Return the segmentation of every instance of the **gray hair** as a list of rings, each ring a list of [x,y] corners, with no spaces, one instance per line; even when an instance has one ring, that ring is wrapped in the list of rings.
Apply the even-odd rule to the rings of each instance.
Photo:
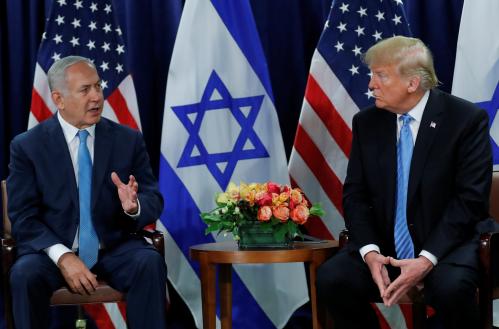
[[[400,74],[405,77],[420,76],[420,88],[424,90],[428,90],[435,87],[439,84],[434,67],[432,54],[428,48],[420,39],[401,36],[396,36],[382,40],[367,50],[364,56],[364,61],[369,67],[372,65],[387,65],[396,64]]]
[[[67,68],[75,64],[80,62],[84,62],[96,69],[94,63],[89,59],[85,57],[79,56],[67,56],[54,62],[48,71],[47,75],[49,87],[51,92],[57,90],[62,92],[66,92],[66,72]]]

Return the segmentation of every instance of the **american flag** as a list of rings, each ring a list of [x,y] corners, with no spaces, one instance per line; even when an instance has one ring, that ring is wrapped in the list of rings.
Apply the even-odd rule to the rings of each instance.
[[[302,109],[289,164],[289,172],[293,183],[301,188],[312,201],[322,203],[327,215],[321,219],[311,220],[307,228],[312,235],[332,239],[338,236],[344,225],[342,202],[342,189],[346,174],[352,139],[352,117],[360,110],[374,103],[374,99],[368,85],[371,71],[362,63],[362,55],[374,44],[381,39],[395,35],[409,35],[410,31],[404,13],[402,0],[340,0],[333,1],[329,15],[312,60]],[[406,328],[404,316],[398,308],[385,309],[380,304],[379,309],[384,316],[380,318],[383,328]]]
[[[133,80],[127,69],[126,61],[127,53],[122,35],[122,31],[116,20],[111,2],[107,0],[57,0],[53,2],[39,49],[35,71],[30,114],[28,126],[30,128],[51,116],[56,110],[51,99],[46,73],[54,61],[69,55],[78,55],[90,58],[95,65],[99,73],[105,98],[103,116],[120,123],[140,130],[141,126]],[[125,307],[121,304],[110,303],[99,305],[85,305],[86,312],[93,318],[100,329],[126,328]]]

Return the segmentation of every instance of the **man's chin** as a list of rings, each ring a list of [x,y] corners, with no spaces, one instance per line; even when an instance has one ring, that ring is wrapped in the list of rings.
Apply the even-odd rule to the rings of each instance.
[[[376,99],[375,102],[375,106],[378,108],[383,109],[386,104],[380,100],[378,99]]]

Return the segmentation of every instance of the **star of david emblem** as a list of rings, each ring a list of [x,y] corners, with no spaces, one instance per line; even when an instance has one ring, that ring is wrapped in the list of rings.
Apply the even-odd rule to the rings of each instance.
[[[499,162],[499,116],[497,115],[499,108],[499,81],[492,96],[490,101],[481,102],[476,104],[480,107],[484,109],[488,112],[489,118],[489,124],[491,141],[493,153],[493,164],[498,166]]]
[[[172,109],[187,131],[189,136],[177,166],[178,168],[202,165],[206,166],[221,188],[225,190],[239,161],[244,160],[270,157],[269,154],[253,127],[261,108],[262,103],[265,96],[262,95],[234,98],[216,72],[212,71],[199,103],[177,106],[173,106]],[[211,111],[229,111],[240,129],[238,136],[232,136],[235,140],[232,150],[210,153],[207,148],[200,132],[204,120]],[[215,129],[209,133],[216,135],[220,132]]]

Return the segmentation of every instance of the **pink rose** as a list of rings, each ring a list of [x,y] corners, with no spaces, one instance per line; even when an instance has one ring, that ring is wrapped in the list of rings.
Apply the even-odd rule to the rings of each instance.
[[[256,204],[261,207],[262,206],[268,206],[272,205],[272,195],[263,191],[256,193],[255,198]]]
[[[297,224],[301,225],[305,223],[306,222],[308,218],[310,213],[308,208],[302,204],[298,204],[295,208],[291,210],[290,215],[291,219]]]
[[[264,206],[258,209],[257,218],[259,221],[269,221],[272,215],[272,209],[268,206]]]
[[[279,194],[280,192],[280,185],[273,182],[268,182],[267,185],[267,191],[270,193],[275,193]]]
[[[289,216],[289,208],[285,207],[287,206],[280,205],[280,206],[273,207],[272,212],[274,217],[278,219],[282,222],[286,222],[288,220]]]

